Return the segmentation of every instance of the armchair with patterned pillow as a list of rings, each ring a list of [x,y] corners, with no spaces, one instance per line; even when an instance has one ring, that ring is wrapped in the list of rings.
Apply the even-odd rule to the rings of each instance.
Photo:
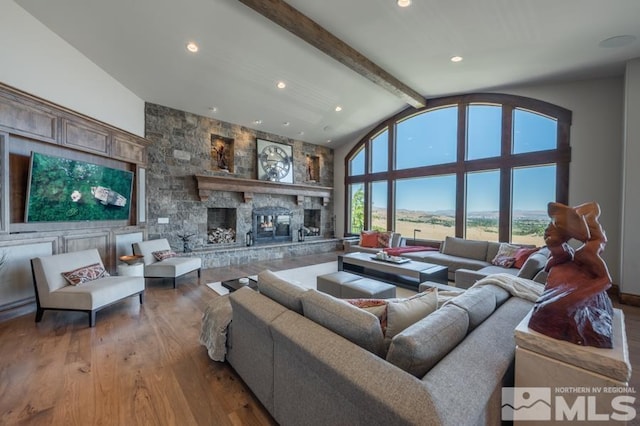
[[[202,262],[200,258],[196,257],[180,257],[172,250],[167,239],[157,239],[133,243],[132,245],[134,254],[143,255],[144,271],[144,278],[173,278],[173,287],[176,288],[176,278],[196,270],[200,279]]]
[[[35,321],[40,323],[45,310],[62,310],[81,311],[89,314],[89,327],[95,327],[96,311],[130,296],[139,295],[140,303],[143,303],[145,284],[143,277],[125,276],[111,276],[105,269],[99,253],[96,249],[86,250],[35,258],[31,260],[37,307]]]

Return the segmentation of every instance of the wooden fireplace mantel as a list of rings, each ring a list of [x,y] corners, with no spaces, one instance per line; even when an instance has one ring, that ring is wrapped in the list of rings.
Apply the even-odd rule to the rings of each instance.
[[[301,205],[304,201],[304,197],[317,197],[322,198],[323,206],[327,206],[331,198],[333,188],[329,187],[310,185],[285,183],[221,176],[195,175],[199,196],[201,201],[205,201],[209,198],[211,191],[219,191],[238,192],[243,193],[244,202],[250,201],[255,193],[296,196],[297,205]]]

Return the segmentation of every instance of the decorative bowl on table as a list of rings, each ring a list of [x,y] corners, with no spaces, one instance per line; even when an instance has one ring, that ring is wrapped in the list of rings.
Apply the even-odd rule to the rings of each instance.
[[[119,260],[129,265],[132,265],[141,262],[144,256],[142,255],[124,255],[119,257]]]

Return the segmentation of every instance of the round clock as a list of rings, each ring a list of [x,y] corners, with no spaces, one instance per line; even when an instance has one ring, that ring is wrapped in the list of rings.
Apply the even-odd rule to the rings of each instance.
[[[269,145],[264,147],[261,153],[260,158],[261,165],[265,172],[269,181],[279,181],[286,177],[291,172],[291,160],[283,148],[276,145]]]

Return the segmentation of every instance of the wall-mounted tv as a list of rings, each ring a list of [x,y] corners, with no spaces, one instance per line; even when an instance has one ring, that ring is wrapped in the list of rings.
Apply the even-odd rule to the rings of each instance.
[[[128,220],[130,213],[133,173],[129,171],[116,169],[86,162],[32,152],[30,166],[25,218],[25,222],[54,222]]]

